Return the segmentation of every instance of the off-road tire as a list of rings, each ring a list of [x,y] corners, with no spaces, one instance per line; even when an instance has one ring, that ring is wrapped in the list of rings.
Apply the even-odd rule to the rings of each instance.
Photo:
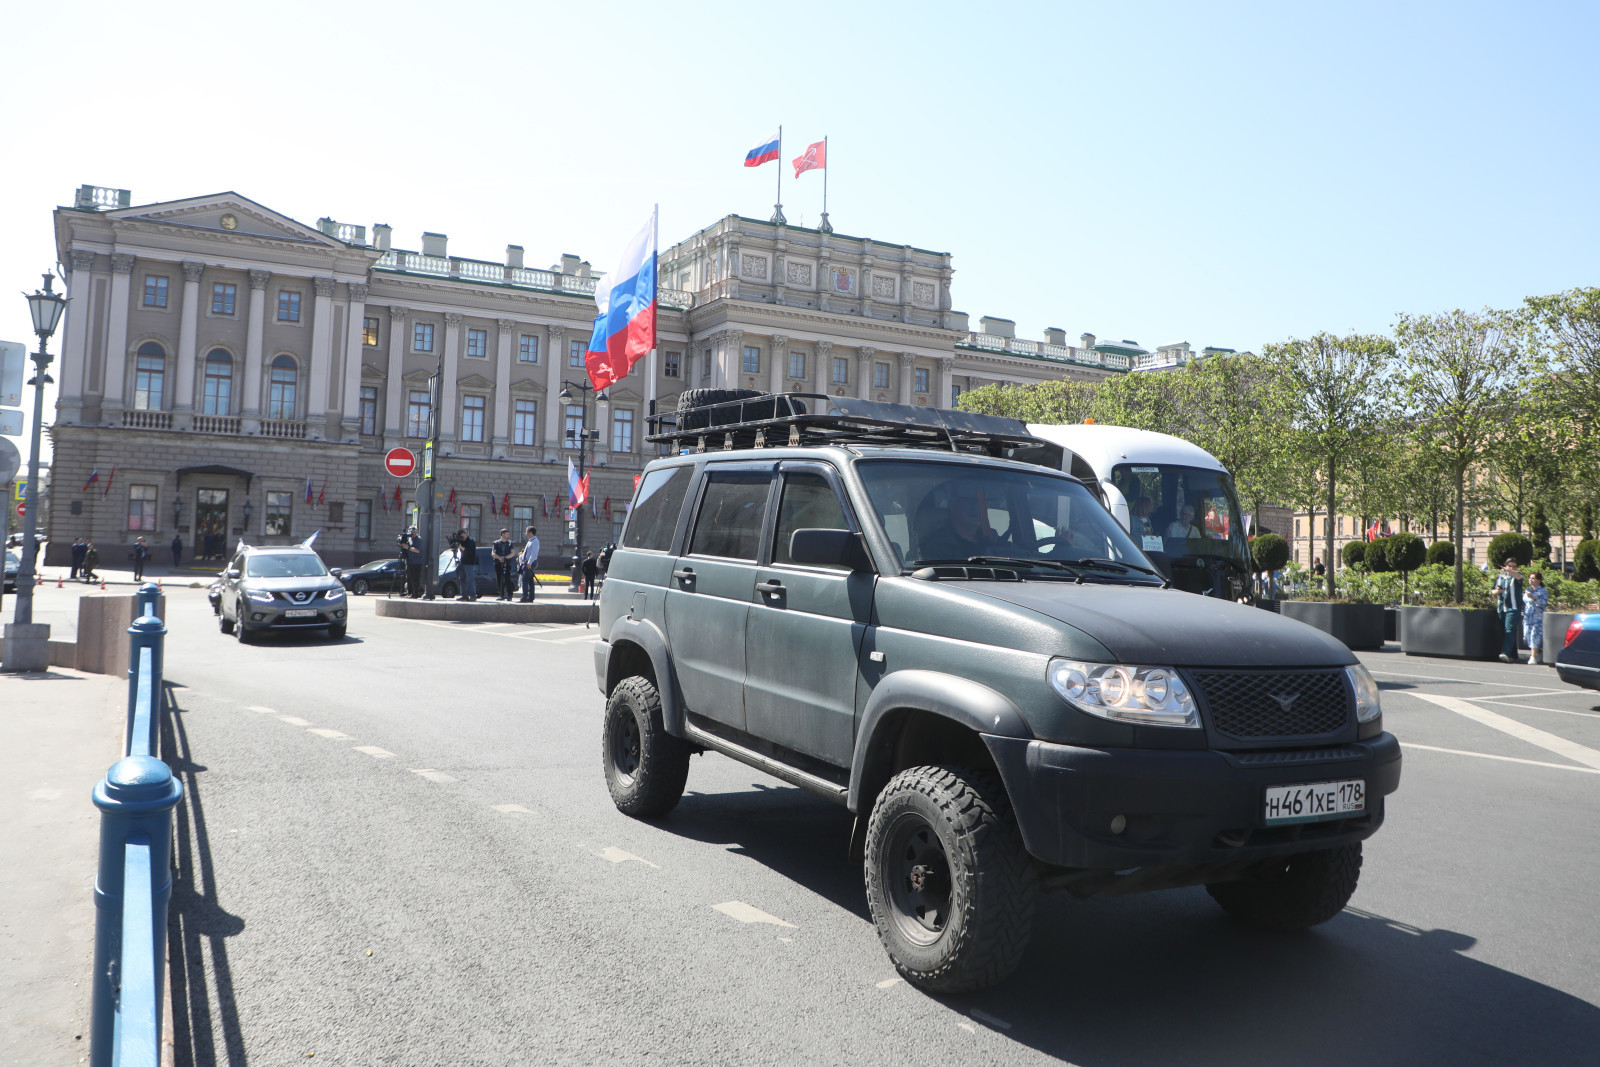
[[[328,637],[332,640],[336,641],[343,640],[347,632],[347,623],[339,623],[341,624],[330,625],[328,629]]]
[[[864,867],[868,900],[878,935],[897,971],[911,983],[929,992],[952,993],[982,989],[999,983],[1017,967],[1029,943],[1037,898],[1037,874],[1025,851],[1012,809],[1001,783],[991,774],[957,767],[923,766],[904,770],[891,779],[874,802],[867,829]],[[945,893],[941,919],[938,907],[918,911],[918,902],[938,897],[941,881]]]
[[[602,759],[608,788],[618,811],[641,819],[662,816],[677,805],[685,788],[691,751],[690,745],[666,732],[663,724],[659,692],[648,678],[633,675],[615,686],[607,703],[602,732]]]
[[[351,592],[357,596],[366,595],[369,590],[369,583],[364,579],[358,579],[352,583]]]
[[[252,644],[256,637],[249,629],[243,620],[244,612],[244,607],[240,603],[236,608],[236,621],[234,633],[239,644]]]
[[[220,632],[224,635],[230,635],[234,633],[235,629],[235,623],[227,618],[224,612],[222,612],[219,603],[218,613]]]
[[[1346,906],[1357,886],[1362,862],[1362,845],[1358,843],[1298,854],[1263,863],[1243,879],[1206,886],[1209,894],[1231,917],[1254,926],[1275,931],[1300,930],[1332,919]]]

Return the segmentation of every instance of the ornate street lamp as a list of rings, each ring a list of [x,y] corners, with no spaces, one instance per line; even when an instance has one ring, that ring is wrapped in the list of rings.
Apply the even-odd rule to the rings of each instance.
[[[42,274],[43,288],[30,295],[25,294],[39,346],[32,357],[36,370],[28,384],[34,385],[34,405],[25,507],[23,552],[18,577],[17,602],[13,622],[19,626],[31,624],[36,570],[35,559],[37,548],[39,454],[41,443],[45,384],[53,381],[46,371],[53,358],[47,351],[47,343],[57,328],[65,308],[66,298],[54,292],[52,274]],[[26,653],[20,657],[11,655],[13,638],[20,644],[27,640],[20,632],[8,635],[6,665],[26,669]]]

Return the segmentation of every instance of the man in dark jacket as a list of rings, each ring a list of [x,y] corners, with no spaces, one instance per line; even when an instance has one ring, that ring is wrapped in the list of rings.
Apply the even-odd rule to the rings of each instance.
[[[512,599],[516,569],[516,548],[510,538],[509,529],[502,529],[497,540],[491,544],[491,553],[494,567],[498,601],[508,601]]]
[[[417,598],[422,595],[422,544],[415,525],[411,525],[397,539],[399,558],[406,566],[406,597]]]
[[[172,561],[172,565],[175,571],[180,566],[183,547],[183,541],[180,533],[175,535],[171,543]]]
[[[599,570],[598,564],[592,550],[586,552],[581,564],[581,571],[583,583],[583,594],[585,598],[593,599]]]
[[[150,556],[150,550],[142,536],[137,538],[131,553],[132,558],[133,580],[138,583],[143,580],[145,566]]]
[[[460,533],[458,539],[459,554],[457,568],[457,573],[460,584],[459,599],[463,601],[475,601],[478,597],[477,587],[478,557],[478,549],[475,541],[467,530],[463,529]]]
[[[70,577],[75,580],[82,575],[88,544],[85,538],[80,537],[75,539],[71,547],[71,568]]]

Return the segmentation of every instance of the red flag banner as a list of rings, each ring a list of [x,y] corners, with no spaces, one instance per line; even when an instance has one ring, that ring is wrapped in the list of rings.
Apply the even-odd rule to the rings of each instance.
[[[822,169],[826,168],[826,140],[810,144],[803,154],[792,161],[795,171],[796,178],[809,170]]]
[[[511,514],[511,510],[508,491],[503,496],[501,511],[504,516],[508,516]]]
[[[103,495],[108,495],[114,479],[117,467],[113,466],[104,486]]]

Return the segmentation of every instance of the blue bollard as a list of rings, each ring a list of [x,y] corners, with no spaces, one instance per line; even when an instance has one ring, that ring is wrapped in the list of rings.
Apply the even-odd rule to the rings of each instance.
[[[183,787],[162,761],[149,756],[131,756],[114,763],[92,795],[101,813],[99,864],[95,890],[96,922],[89,1060],[94,1067],[110,1067],[117,1059],[117,1049],[159,1048],[165,977],[165,942],[171,886],[172,811],[183,797]],[[125,922],[124,896],[141,907]],[[140,883],[130,886],[124,883],[129,869]]]
[[[124,755],[158,756],[158,739],[163,677],[163,646],[166,629],[161,619],[147,615],[136,620],[128,630],[130,637],[130,658],[127,720],[125,728]]]
[[[160,589],[154,582],[146,582],[137,590],[136,595],[138,609],[136,614],[140,617],[156,615],[162,594]]]

